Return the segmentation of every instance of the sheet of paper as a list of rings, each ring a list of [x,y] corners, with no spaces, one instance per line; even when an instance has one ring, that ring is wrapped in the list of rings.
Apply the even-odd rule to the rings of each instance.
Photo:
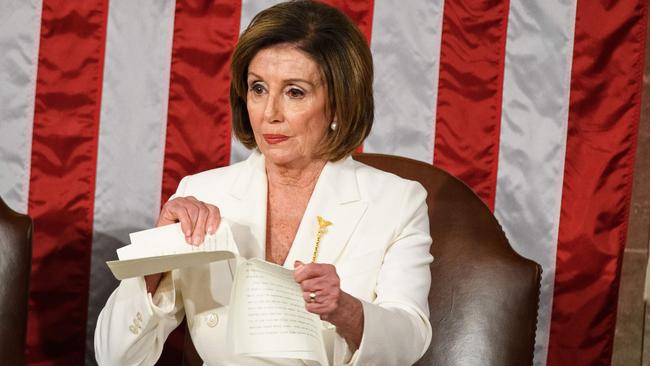
[[[144,276],[150,274],[166,272],[175,269],[189,267],[211,263],[213,262],[235,258],[235,253],[228,251],[210,251],[206,252],[196,252],[181,254],[159,256],[122,260],[110,261],[106,262],[116,279],[121,280],[128,278]]]
[[[328,365],[323,341],[321,321],[317,315],[305,311],[301,288],[293,279],[292,270],[257,259],[249,259],[238,267],[231,297],[229,320],[229,330],[235,353],[255,357],[295,358],[317,362],[323,366]]]
[[[204,242],[199,245],[191,245],[186,242],[179,223],[159,227],[132,233],[130,235],[131,244],[117,250],[118,258],[123,260],[159,256],[218,250],[225,250],[232,251],[238,254],[237,250],[228,221],[222,220],[216,233],[212,235],[206,235]]]
[[[207,235],[203,243],[197,246],[187,244],[179,224],[173,224],[137,232],[130,234],[131,244],[118,249],[117,252],[119,260],[106,262],[115,277],[119,280],[151,274],[165,272],[175,269],[207,264],[212,262],[236,258],[238,254],[237,246],[233,238],[229,223],[223,219],[215,235]]]

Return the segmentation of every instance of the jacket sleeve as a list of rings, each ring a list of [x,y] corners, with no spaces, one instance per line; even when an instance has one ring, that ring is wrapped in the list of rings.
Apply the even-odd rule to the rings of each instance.
[[[99,365],[154,365],[160,356],[167,336],[175,329],[182,320],[184,314],[181,300],[174,286],[176,272],[172,271],[163,276],[156,292],[153,296],[147,292],[145,282],[143,277],[122,280],[118,287],[109,298],[98,319],[94,338],[96,359]]]
[[[364,327],[361,345],[357,351],[352,354],[348,349],[343,358],[344,364],[358,366],[373,365],[400,366],[413,364],[425,353],[431,341],[431,326],[428,318],[429,314],[428,299],[431,279],[429,266],[433,259],[430,253],[431,238],[429,231],[429,221],[426,200],[426,191],[418,182],[409,182],[399,211],[395,211],[399,218],[393,241],[388,247],[379,273],[375,290],[376,296],[372,302],[362,301],[364,316]]]
[[[95,357],[100,366],[109,365],[154,365],[160,356],[166,339],[173,329],[177,327],[183,319],[184,313],[181,297],[175,286],[176,270],[164,274],[154,295],[147,292],[146,285],[143,277],[133,278],[122,280],[116,290],[112,293],[98,318],[94,336]],[[187,181],[187,176],[181,182],[175,196],[183,195]]]

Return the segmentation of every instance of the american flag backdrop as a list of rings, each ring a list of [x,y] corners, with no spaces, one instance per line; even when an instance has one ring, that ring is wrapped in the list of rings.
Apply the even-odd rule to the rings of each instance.
[[[611,360],[620,272],[626,236],[640,108],[644,46],[648,3],[643,0],[329,0],[347,13],[367,37],[374,56],[376,120],[363,151],[396,154],[436,164],[465,181],[494,210],[515,250],[544,266],[535,352],[535,365],[609,365]],[[67,365],[94,364],[92,337],[98,313],[116,284],[104,262],[115,258],[115,249],[127,242],[127,233],[154,226],[161,206],[184,175],[242,160],[249,153],[231,138],[229,103],[229,58],[240,33],[256,13],[274,1],[244,0],[0,0],[0,195],[15,209],[35,218],[27,350],[28,365]]]

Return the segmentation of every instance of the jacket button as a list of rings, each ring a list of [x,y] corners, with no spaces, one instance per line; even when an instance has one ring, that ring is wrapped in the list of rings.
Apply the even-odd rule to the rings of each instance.
[[[211,313],[206,316],[206,324],[210,327],[215,327],[218,323],[219,319],[217,314],[215,313]]]

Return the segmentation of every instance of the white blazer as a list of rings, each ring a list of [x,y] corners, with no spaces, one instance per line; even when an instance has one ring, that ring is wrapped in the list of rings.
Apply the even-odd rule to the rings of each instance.
[[[364,325],[362,341],[359,349],[352,354],[344,340],[332,329],[324,329],[330,362],[335,365],[411,365],[426,351],[431,338],[427,298],[431,280],[429,268],[432,258],[429,253],[431,242],[426,202],[426,192],[420,184],[367,166],[347,157],[341,161],[326,163],[315,187],[284,265],[291,269],[295,260],[310,262],[317,229],[317,215],[321,216],[333,223],[321,240],[318,262],[335,264],[341,280],[341,289],[363,301]],[[99,365],[153,365],[160,356],[165,339],[185,316],[196,348],[206,365],[302,365],[300,360],[265,360],[236,356],[226,347],[227,312],[234,269],[233,262],[219,262],[203,266],[171,271],[173,276],[165,276],[154,296],[147,293],[143,277],[124,280],[113,293],[99,316],[95,333],[95,352]],[[175,196],[193,196],[202,201],[218,206],[224,219],[229,220],[239,254],[247,258],[265,258],[267,198],[267,180],[263,155],[255,152],[244,162],[186,177],[181,181]]]

